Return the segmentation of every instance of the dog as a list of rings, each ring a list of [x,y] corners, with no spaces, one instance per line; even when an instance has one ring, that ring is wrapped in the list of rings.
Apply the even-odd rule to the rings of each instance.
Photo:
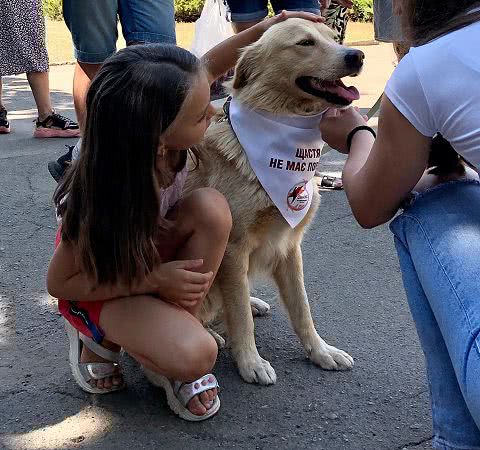
[[[302,221],[293,228],[286,221],[260,183],[230,123],[219,113],[217,122],[212,123],[198,149],[200,160],[196,169],[190,172],[185,189],[185,193],[201,187],[213,187],[226,197],[232,212],[233,226],[226,252],[215,280],[203,304],[200,319],[206,327],[219,319],[225,326],[232,353],[241,376],[247,382],[267,385],[276,383],[276,374],[270,363],[260,356],[255,344],[253,315],[264,314],[269,311],[269,305],[261,300],[250,296],[249,279],[256,275],[264,274],[275,281],[294,328],[310,360],[316,365],[327,370],[347,370],[353,367],[353,359],[347,353],[327,344],[317,333],[312,319],[304,282],[301,246],[303,235],[314,217],[320,202],[318,190],[314,189],[311,204]],[[335,43],[332,31],[324,25],[300,19],[289,19],[272,27],[256,42],[242,50],[233,79],[226,87],[235,99],[252,109],[270,114],[306,117],[321,113],[331,107],[346,107],[359,96],[355,88],[345,86],[340,79],[346,76],[357,76],[362,69],[364,56],[362,52]],[[220,345],[225,342],[217,333],[213,333]],[[290,193],[294,197],[301,196],[301,189]]]

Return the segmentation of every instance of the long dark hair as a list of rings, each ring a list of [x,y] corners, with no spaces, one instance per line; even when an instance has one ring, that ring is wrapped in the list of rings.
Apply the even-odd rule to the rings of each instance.
[[[159,228],[159,208],[156,191],[155,165],[160,137],[176,118],[195,78],[201,70],[199,60],[187,51],[172,45],[149,44],[134,46],[121,50],[106,61],[92,82],[87,97],[87,118],[79,160],[74,163],[55,193],[54,200],[62,219],[62,239],[75,245],[79,253],[81,268],[98,283],[133,282],[148,273],[160,259],[155,243]]]
[[[480,20],[480,11],[468,14],[466,13],[480,4],[480,0],[404,0],[406,9],[402,17],[402,21],[407,41],[415,46],[422,45],[436,38]]]

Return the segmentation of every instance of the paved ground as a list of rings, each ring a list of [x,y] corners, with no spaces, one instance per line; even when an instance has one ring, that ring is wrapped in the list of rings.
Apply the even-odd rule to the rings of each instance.
[[[33,103],[24,77],[6,77],[6,103],[15,132],[0,138],[0,448],[13,450],[48,449],[169,449],[210,448],[368,450],[428,449],[431,432],[427,388],[424,378],[423,359],[407,308],[391,237],[386,226],[369,232],[362,230],[354,223],[342,192],[325,192],[320,212],[304,243],[305,277],[313,313],[321,335],[331,343],[348,351],[357,359],[353,372],[331,373],[320,370],[307,362],[270,285],[259,285],[258,293],[273,304],[271,315],[256,321],[257,344],[262,355],[271,361],[278,374],[278,384],[267,388],[245,384],[237,375],[229,351],[221,351],[216,369],[223,388],[221,413],[212,420],[198,424],[186,423],[174,417],[167,408],[163,393],[149,385],[133,362],[126,358],[128,390],[111,396],[91,396],[81,392],[73,382],[69,371],[65,336],[53,302],[45,292],[44,279],[56,228],[51,198],[55,185],[46,170],[46,162],[62,153],[64,140],[32,140]],[[372,105],[392,69],[393,56],[388,46],[364,47],[367,57],[367,70],[356,82],[363,95],[360,107]],[[55,67],[51,74],[53,97],[56,107],[63,113],[72,115],[71,83],[72,66]],[[325,171],[340,171],[343,158],[331,151],[324,159]]]

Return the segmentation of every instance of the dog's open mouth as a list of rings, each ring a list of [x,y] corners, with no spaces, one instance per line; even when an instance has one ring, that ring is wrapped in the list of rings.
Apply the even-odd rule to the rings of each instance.
[[[349,105],[354,101],[359,99],[360,95],[357,89],[353,86],[348,87],[339,79],[335,81],[326,81],[313,77],[307,76],[303,76],[296,79],[296,84],[300,89],[309,94],[323,99],[332,104],[345,106]]]

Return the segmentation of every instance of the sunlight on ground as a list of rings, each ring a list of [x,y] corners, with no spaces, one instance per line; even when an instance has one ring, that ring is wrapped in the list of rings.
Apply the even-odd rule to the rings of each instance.
[[[6,345],[7,344],[6,340],[7,332],[7,320],[6,311],[7,299],[4,295],[0,295],[0,348]]]
[[[102,437],[109,432],[112,426],[113,420],[112,416],[105,410],[94,406],[89,406],[78,413],[72,416],[65,418],[62,422],[29,432],[21,434],[4,435],[2,439],[4,447],[10,450],[37,450],[70,449],[76,444],[79,444],[87,446]]]
[[[38,114],[36,108],[34,109],[19,110],[8,112],[8,117],[10,121],[14,120],[25,119],[36,119]]]
[[[43,306],[50,311],[55,313],[58,312],[57,307],[57,299],[54,298],[47,293],[45,293],[38,297],[38,303]]]
[[[70,34],[63,21],[52,21],[47,19],[46,23],[47,35],[47,46],[51,63],[61,63],[74,61],[73,50]],[[347,28],[346,42],[369,41],[373,39],[373,24],[369,23],[362,23],[350,22]],[[179,46],[189,49],[193,40],[194,36],[195,27],[194,23],[176,23],[177,42]],[[117,44],[118,48],[125,48],[125,42],[122,36],[120,25],[118,31],[119,38]]]
[[[46,22],[47,28],[47,44],[50,62],[53,63],[61,63],[74,61],[73,45],[72,44],[70,34],[64,22],[47,20]],[[176,27],[177,41],[178,45],[184,48],[190,48],[194,35],[194,24],[190,23],[177,23]],[[124,48],[126,44],[121,31],[121,27],[119,24],[118,31],[117,49]]]

